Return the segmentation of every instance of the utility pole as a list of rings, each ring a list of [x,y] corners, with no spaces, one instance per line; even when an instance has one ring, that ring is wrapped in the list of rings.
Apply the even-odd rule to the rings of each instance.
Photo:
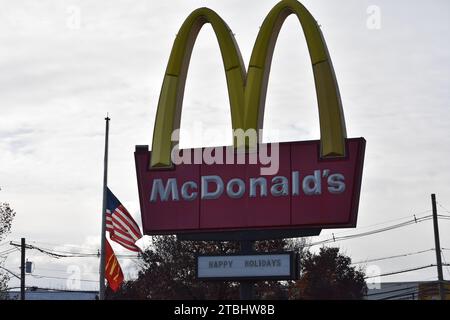
[[[254,282],[245,280],[246,281],[240,281],[240,300],[250,300],[254,299],[253,288],[253,283]],[[240,241],[240,253],[245,254],[250,254],[254,252],[254,242],[252,241],[247,241],[243,240],[245,241]]]
[[[99,299],[104,301],[105,297],[105,292],[106,288],[105,283],[105,265],[106,229],[106,225],[107,187],[107,180],[108,158],[108,147],[109,127],[109,123],[110,119],[108,115],[105,119],[106,123],[105,140],[104,166],[103,189],[103,196],[102,215],[101,222],[102,220],[101,233],[101,243],[100,268],[99,272],[100,276],[99,283]]]
[[[440,300],[445,300],[444,285],[443,273],[442,269],[441,250],[439,235],[438,220],[436,202],[436,198],[435,194],[431,194],[432,205],[433,217],[434,235],[435,241],[436,259],[437,263],[437,268],[439,287]]]
[[[21,276],[20,280],[21,284],[21,300],[25,300],[25,251],[26,249],[25,238],[21,238]]]

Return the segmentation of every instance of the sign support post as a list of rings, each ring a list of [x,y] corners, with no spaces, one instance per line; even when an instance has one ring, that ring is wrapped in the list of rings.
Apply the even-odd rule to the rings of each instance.
[[[254,283],[251,281],[245,280],[240,282],[240,300],[250,300],[254,299]],[[250,241],[246,240],[248,241],[240,241],[240,253],[245,254],[250,254],[254,252],[254,246],[255,242],[254,241]]]

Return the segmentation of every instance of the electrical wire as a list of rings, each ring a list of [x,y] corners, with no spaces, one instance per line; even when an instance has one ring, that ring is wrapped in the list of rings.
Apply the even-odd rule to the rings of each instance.
[[[0,243],[0,247],[5,245],[9,244],[9,241],[4,241],[6,242]]]
[[[417,215],[421,215],[425,213],[431,212],[433,210],[427,210],[420,212],[411,214],[409,215],[394,219],[392,219],[377,223],[365,226],[357,226],[358,230],[361,230],[370,228],[378,226],[387,224],[389,223],[398,221],[413,217],[413,218]],[[340,232],[336,232],[333,234],[338,235],[347,233],[350,231],[344,231]]]
[[[67,269],[55,269],[41,268],[39,267],[36,271],[38,272],[42,270],[43,271],[48,271],[60,273],[64,273],[68,274],[68,273]],[[87,272],[83,271],[82,274],[99,274],[99,271],[94,272],[90,271],[91,272],[85,271]]]
[[[34,249],[40,251],[40,252],[50,256],[51,257],[59,259],[60,258],[81,258],[94,257],[98,258],[100,256],[98,252],[96,253],[86,253],[74,252],[62,251],[46,248],[36,246],[28,244],[26,244],[26,248],[29,249]],[[138,256],[136,255],[116,255],[116,257],[121,258],[138,258]],[[11,242],[11,245],[17,247],[21,245]]]
[[[25,287],[29,292],[33,292],[33,290],[39,290],[57,292],[66,292],[85,293],[97,293],[98,295],[98,291],[96,290],[91,290],[93,291],[87,290],[77,290],[61,289],[49,288],[34,286],[27,286]],[[9,287],[5,289],[8,291],[22,288],[20,287]]]
[[[55,247],[64,247],[71,248],[71,249],[75,248],[80,249],[77,251],[84,251],[82,250],[88,251],[88,253],[92,252],[92,250],[98,250],[98,248],[88,246],[84,246],[71,244],[61,244],[49,242],[36,241],[32,240],[28,240],[27,242],[36,244],[40,244],[40,246],[44,245],[44,248],[47,244],[48,245]]]
[[[377,299],[375,300],[384,300],[395,299],[399,300],[403,298],[409,298],[412,296],[417,296],[421,294],[426,295],[437,294],[438,289],[436,288],[421,288],[417,286],[412,290],[408,292],[404,292]],[[444,289],[444,290],[446,294],[450,293],[450,290],[446,289]]]
[[[436,265],[434,264],[429,264],[431,265],[417,267],[413,268],[396,271],[391,272],[377,275],[367,276],[364,278],[366,279],[378,277],[388,276],[393,275],[410,272],[428,268],[432,267],[436,267]],[[448,266],[448,264],[445,264],[445,266]],[[444,267],[444,264],[443,265]]]
[[[14,248],[10,248],[10,249],[0,252],[0,256],[5,257],[6,257],[10,254],[16,251],[16,249]]]
[[[448,213],[450,213],[450,210],[443,206],[440,202],[436,201],[438,205]]]
[[[444,265],[446,265],[445,269],[447,272],[450,278],[450,264],[447,264],[447,262],[445,258],[445,256],[441,251],[441,256],[444,263]]]
[[[418,287],[414,286],[410,286],[412,287],[408,287],[397,289],[385,291],[377,292],[365,295],[367,296],[365,297],[369,297],[382,295],[396,292],[395,293],[403,291],[412,289],[416,289]],[[380,290],[382,289],[377,289]]]
[[[72,256],[81,257],[99,257],[99,255],[100,255],[98,251],[96,252],[87,253],[79,252],[67,251],[44,248],[45,250],[63,255],[68,255],[74,257]],[[116,257],[129,258],[136,258],[139,256],[137,255],[126,255],[116,254]]]
[[[49,276],[43,275],[31,274],[32,277],[40,279],[45,278],[51,279],[66,280],[73,280],[69,278],[59,277]],[[97,283],[100,281],[96,280],[78,279],[73,279],[74,280],[84,282],[92,282]]]
[[[383,289],[393,290],[396,289],[399,289],[403,287],[404,283],[398,282],[384,282],[382,283]],[[428,278],[423,281],[434,280],[436,279],[435,275],[434,277]]]
[[[431,219],[433,217],[430,215],[422,217],[412,219],[401,223],[370,231],[359,233],[338,237],[334,237],[310,243],[306,246],[309,247],[330,243],[346,240],[367,236],[396,229],[408,226],[412,224],[420,223]]]
[[[308,247],[335,242],[357,238],[375,234],[407,226],[413,224],[418,223],[429,220],[433,217],[429,215],[421,217],[416,217],[414,214],[414,218],[404,222],[397,224],[374,230],[370,231],[338,237],[334,237],[310,243],[306,246]],[[78,257],[82,258],[87,257],[99,257],[99,252],[94,253],[78,252],[59,250],[52,249],[41,247],[34,247],[39,248],[47,254],[51,255],[58,258]],[[369,226],[363,227],[358,229],[362,229],[385,224],[394,221],[398,221],[412,216],[407,216],[402,218],[394,219],[390,220]],[[119,258],[125,258],[136,259],[139,257],[136,255],[115,255]],[[81,248],[87,248],[82,246],[66,245]],[[427,210],[418,214],[430,212],[432,210]],[[45,242],[30,241],[36,243],[43,243]],[[343,234],[344,232],[340,233],[334,233],[337,234]]]
[[[60,250],[48,248],[40,246],[32,246],[34,250],[38,248],[47,252],[58,256],[59,257],[99,257],[100,255],[99,251],[93,252],[79,252]],[[138,255],[122,254],[116,254],[116,257],[121,258],[138,258]],[[37,242],[35,241],[31,241],[35,243]]]
[[[68,251],[57,249],[45,249],[52,251],[62,253],[72,254],[87,255],[94,255],[99,256],[99,248],[89,247],[85,246],[81,246],[70,244],[60,244],[48,242],[34,241],[27,241],[38,244],[50,245],[56,247],[60,247],[77,248],[79,249],[89,251],[87,252],[82,252]],[[121,257],[126,258],[128,257],[133,258],[137,258],[138,256],[137,255],[121,254],[116,254],[117,257]],[[44,246],[40,246],[38,247],[45,248],[45,246]]]
[[[307,245],[308,247],[340,241],[366,236],[388,231],[421,222],[426,221],[433,217],[430,215],[417,218],[415,215],[413,219],[397,224],[378,229],[373,230],[366,232],[354,234],[349,235],[340,237],[335,237],[311,243]],[[28,249],[35,249],[54,258],[76,258],[99,257],[99,252],[95,253],[89,253],[68,251],[58,250],[35,246],[27,244]],[[358,264],[366,262],[380,261],[395,258],[416,254],[419,254],[430,250],[422,251],[386,257],[377,258],[353,263],[354,264]],[[138,259],[138,255],[115,255],[119,258],[123,258]],[[385,224],[386,223],[381,223],[377,225]],[[15,244],[16,248],[17,250],[17,244]],[[37,241],[31,241],[35,243]]]
[[[19,279],[19,280],[21,279],[20,276],[17,275],[17,274],[10,270],[2,266],[0,266],[0,269],[2,269],[13,275],[15,277]]]
[[[388,296],[385,296],[374,300],[388,300],[392,299],[401,300],[411,300],[415,299],[415,296],[419,295],[419,291],[420,292],[418,289],[414,289],[407,292],[403,292],[396,294]]]
[[[323,240],[310,243],[307,247],[352,239],[367,236],[384,232],[426,221],[432,219],[431,215],[419,217],[414,216],[414,218],[403,222],[377,229],[359,233],[336,237],[330,238]],[[99,257],[99,252],[79,252],[52,249],[44,247],[27,244],[27,249],[33,249],[38,251],[53,258],[78,258]],[[352,263],[353,264],[358,264],[376,261],[379,261],[424,253],[435,249],[433,249],[419,251],[396,255],[365,260]],[[372,276],[365,277],[366,279],[386,276],[415,271],[428,268],[435,266],[435,264],[408,269]],[[48,278],[52,279],[69,280],[67,278],[39,275],[32,275],[33,277],[40,278]],[[11,243],[15,247],[1,252],[0,254],[9,254],[17,250],[20,245]],[[407,217],[392,220],[360,228],[367,228],[386,224],[390,222],[402,220]],[[136,260],[140,257],[137,255],[115,255],[119,258],[127,258]],[[76,247],[80,248],[84,251],[87,247],[71,245],[61,245],[68,247]],[[450,216],[439,215],[439,218],[450,219]],[[99,281],[82,279],[80,281],[93,282],[97,282]],[[43,242],[30,241],[34,243],[41,243]],[[442,250],[450,250],[446,248],[442,248]],[[444,265],[448,267],[450,265],[446,263]],[[430,210],[424,211],[429,212]]]
[[[359,264],[367,263],[371,262],[380,261],[397,258],[410,256],[419,254],[427,252],[433,251],[436,249],[432,248],[430,249],[413,252],[402,254],[395,255],[391,256],[383,257],[371,259],[358,261],[359,262],[352,262],[352,265]]]

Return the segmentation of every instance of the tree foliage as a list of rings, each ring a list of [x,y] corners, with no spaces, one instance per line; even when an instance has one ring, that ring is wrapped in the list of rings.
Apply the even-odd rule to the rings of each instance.
[[[8,203],[0,203],[0,241],[2,241],[9,233],[11,229],[13,219],[15,215],[15,211],[10,207]],[[6,297],[5,292],[7,288],[7,284],[10,278],[8,274],[4,270],[0,269],[0,299],[4,298]],[[4,261],[0,259],[0,266]]]
[[[12,223],[13,220],[15,215],[15,211],[12,209],[8,203],[0,203],[0,241],[4,239],[9,233],[11,229]]]
[[[301,270],[300,279],[290,287],[290,298],[297,299],[318,299],[322,300],[337,299],[360,299],[366,294],[367,290],[364,272],[351,266],[351,258],[339,253],[339,248],[327,247],[322,247],[317,255],[307,251],[301,264]]]
[[[141,254],[141,268],[137,279],[126,282],[118,292],[107,291],[108,299],[211,299],[230,300],[239,298],[239,283],[220,281],[198,281],[195,276],[196,254],[215,254],[224,255],[236,253],[239,249],[239,242],[205,242],[177,241],[176,236],[156,236],[150,249]],[[364,273],[352,267],[350,258],[340,254],[338,248],[322,248],[318,254],[311,253],[305,250],[305,239],[285,240],[259,241],[255,243],[256,252],[267,252],[296,251],[300,257],[300,277],[298,281],[259,281],[254,284],[254,291],[256,299],[354,299],[361,298],[365,292]]]

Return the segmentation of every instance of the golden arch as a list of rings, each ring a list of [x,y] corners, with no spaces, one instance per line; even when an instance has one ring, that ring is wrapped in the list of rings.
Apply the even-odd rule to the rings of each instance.
[[[268,80],[274,47],[280,30],[286,18],[291,14],[296,14],[304,31],[312,63],[319,111],[321,138],[321,153],[322,157],[344,156],[346,132],[344,116],[338,87],[334,71],[324,39],[316,21],[303,5],[294,0],[282,0],[268,14],[261,27],[254,45],[247,75],[238,46],[230,29],[222,19],[213,11],[207,8],[201,8],[194,11],[189,15],[181,27],[174,43],[166,70],[158,104],[154,130],[152,148],[151,167],[166,167],[171,165],[171,150],[172,146],[171,135],[174,130],[179,128],[186,76],[193,47],[198,34],[205,23],[211,23],[219,44],[226,75],[233,129],[243,128],[244,130],[262,128],[265,101]]]

